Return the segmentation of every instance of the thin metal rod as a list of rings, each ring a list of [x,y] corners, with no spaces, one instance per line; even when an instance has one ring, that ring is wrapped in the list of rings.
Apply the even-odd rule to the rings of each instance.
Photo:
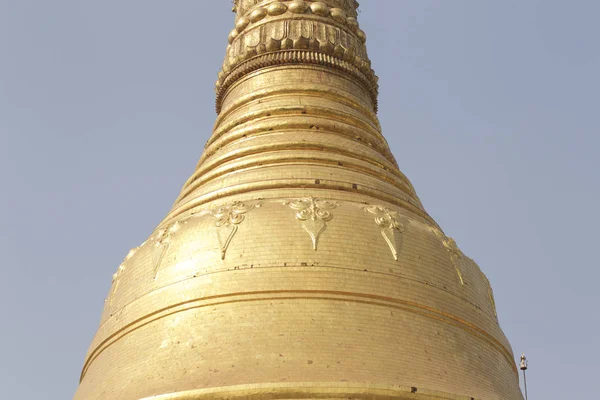
[[[525,399],[526,400],[528,400],[527,385],[526,375],[526,371],[524,369],[523,371],[524,383]]]

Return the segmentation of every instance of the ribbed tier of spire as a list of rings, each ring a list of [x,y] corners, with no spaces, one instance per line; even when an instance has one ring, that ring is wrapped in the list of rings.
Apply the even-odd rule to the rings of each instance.
[[[309,66],[294,63],[284,66],[263,68],[259,73],[247,75],[231,88],[224,100],[222,111],[217,119],[215,129],[195,172],[185,185],[172,212],[174,217],[185,211],[214,199],[254,192],[264,193],[297,188],[312,188],[317,196],[320,190],[334,190],[365,195],[381,201],[390,202],[432,222],[425,212],[410,182],[399,170],[380,129],[379,124],[364,89],[344,75],[320,66]]]
[[[216,85],[217,99],[217,112],[221,111],[223,98],[228,89],[244,76],[252,72],[269,66],[299,64],[323,65],[340,71],[350,76],[365,89],[371,102],[370,107],[377,111],[377,78],[371,68],[366,49],[366,35],[359,27],[356,10],[358,3],[353,0],[305,1],[239,1],[235,2],[234,10],[238,10],[235,27],[229,35],[229,42],[223,67]]]

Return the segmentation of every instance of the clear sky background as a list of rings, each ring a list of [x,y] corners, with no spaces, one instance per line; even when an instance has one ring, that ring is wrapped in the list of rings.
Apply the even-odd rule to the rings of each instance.
[[[412,180],[429,213],[490,278],[495,291],[501,325],[518,355],[525,350],[530,360],[528,379],[530,400],[593,398],[600,372],[599,253],[600,151],[600,2],[593,0],[362,0],[360,22],[367,35],[370,55],[381,82],[380,117],[386,135],[403,172]],[[63,400],[73,396],[87,348],[97,328],[112,275],[129,249],[142,243],[167,212],[201,154],[215,118],[213,86],[233,23],[229,0],[0,0],[0,294],[1,328],[0,385],[3,398]]]

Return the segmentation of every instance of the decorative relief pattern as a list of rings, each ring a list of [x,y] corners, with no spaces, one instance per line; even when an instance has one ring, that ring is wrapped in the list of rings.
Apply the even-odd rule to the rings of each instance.
[[[288,20],[284,19],[272,22],[257,29],[250,30],[239,36],[231,32],[229,39],[231,43],[227,50],[227,54],[222,73],[225,74],[241,62],[266,52],[270,52],[282,50],[312,50],[331,55],[344,60],[351,62],[366,74],[372,75],[371,64],[367,57],[366,48],[363,43],[359,43],[353,36],[335,26],[316,22],[309,20]],[[221,74],[219,82],[223,81]]]
[[[335,66],[341,61],[348,63],[360,73],[359,80],[364,83],[374,99],[373,104],[376,111],[378,86],[377,80],[368,58],[365,44],[367,35],[360,29],[355,16],[348,16],[343,8],[333,7],[322,1],[308,2],[300,0],[289,2],[274,2],[264,7],[258,6],[261,2],[248,1],[237,4],[236,8],[243,8],[229,37],[229,42],[224,63],[216,84],[217,100],[217,112],[220,112],[222,97],[233,81],[258,68],[238,68],[244,63],[268,52],[270,59],[261,59],[259,68],[286,63],[305,63]],[[287,12],[294,14],[308,14],[316,16],[311,18],[274,18]],[[280,53],[294,50],[311,54],[303,57],[282,57]],[[344,0],[330,0],[329,4],[342,4],[347,9],[356,9]],[[337,62],[318,61],[323,55],[333,57]],[[230,78],[235,69],[235,79]],[[264,19],[267,23],[256,24]],[[322,18],[331,18],[329,23]]]
[[[452,263],[457,273],[460,282],[464,287],[464,280],[462,272],[463,254],[453,239],[448,237],[437,227],[431,227],[431,231],[442,240],[442,244],[449,254]]]
[[[310,197],[286,201],[282,203],[297,211],[295,218],[302,222],[302,227],[309,235],[312,241],[313,246],[313,250],[317,251],[319,237],[325,230],[328,222],[333,219],[333,214],[330,212],[339,206],[338,202]]]
[[[211,211],[211,215],[216,219],[215,224],[217,228],[217,236],[221,250],[221,257],[224,261],[227,250],[233,238],[237,232],[239,226],[246,218],[245,214],[252,210],[252,209],[261,207],[262,203],[260,201],[251,204],[249,203],[235,202],[229,205],[218,208]]]
[[[461,285],[464,285],[464,281],[462,271],[462,259],[463,255],[456,243],[454,239],[446,237],[446,239],[442,241],[444,246],[450,255],[451,261],[455,268],[459,278]]]
[[[318,1],[310,4],[301,0],[295,0],[290,3],[278,2],[272,3],[267,7],[257,7],[250,14],[241,13],[239,17],[236,21],[235,28],[231,33],[229,37],[229,42],[231,43],[252,24],[260,21],[269,16],[278,16],[283,14],[288,11],[293,14],[304,14],[308,13],[323,17],[329,17],[336,22],[348,26],[352,32],[358,36],[363,44],[366,40],[366,34],[359,28],[359,24],[355,16],[347,16],[347,12],[343,9],[336,7],[329,7],[326,3]]]
[[[126,264],[135,254],[138,251],[139,247],[130,250],[124,260],[119,266],[117,270],[113,275],[112,280],[112,289],[110,293],[108,301],[110,307],[113,305],[113,301],[119,287],[121,275],[123,274],[126,269]]]
[[[456,243],[453,239],[448,237],[440,230],[436,227],[432,227],[431,231],[438,236],[442,238],[442,243],[450,255],[452,263],[456,270],[461,285],[465,285],[462,270],[465,258],[476,267],[477,270],[481,272],[483,279],[486,283],[488,298],[494,314],[497,318],[497,312],[495,298],[491,284],[486,276],[480,270],[474,260],[466,257],[458,247]]]
[[[222,258],[224,261],[229,246],[237,233],[241,224],[246,220],[248,212],[265,204],[265,200],[260,199],[247,202],[235,202],[216,208],[205,209],[194,212],[183,218],[171,223],[168,227],[157,230],[154,236],[149,239],[151,248],[155,279],[160,269],[162,262],[176,234],[187,221],[193,218],[208,216],[213,217]],[[304,198],[286,200],[276,199],[267,200],[266,203],[274,205],[284,205],[295,211],[295,216],[311,239],[313,250],[318,250],[319,240],[322,234],[327,228],[328,223],[333,220],[333,211],[345,201],[308,197]],[[381,234],[396,261],[398,261],[404,238],[405,226],[407,219],[398,212],[380,205],[364,204],[349,202],[373,216],[373,220],[381,230]],[[431,231],[440,238],[443,245],[449,255],[461,285],[465,285],[463,274],[463,265],[475,262],[464,255],[453,239],[448,237],[438,227],[430,227]],[[113,276],[111,289],[106,302],[107,307],[112,307],[114,299],[118,293],[121,279],[127,268],[128,263],[141,246],[133,249],[129,252]],[[492,287],[486,276],[482,274],[485,282],[485,288],[493,313],[497,316],[496,304]]]
[[[224,74],[228,73],[235,65],[262,53],[283,50],[312,50],[331,55],[344,60],[351,62],[366,74],[372,75],[371,63],[368,59],[362,35],[355,36],[335,26],[306,19],[283,19],[270,22],[255,29],[248,30],[241,35],[235,29],[229,36],[230,44],[227,49],[225,61],[219,81],[221,83]]]
[[[296,63],[320,65],[330,67],[349,74],[361,82],[370,96],[376,113],[378,106],[378,86],[376,82],[376,78],[373,74],[375,81],[369,78],[353,64],[329,55],[311,51],[279,51],[281,52],[268,53],[255,57],[238,65],[228,74],[219,75],[224,79],[217,82],[216,112],[220,113],[223,100],[226,92],[233,83],[245,75],[262,68],[289,63]]]
[[[352,16],[356,17],[359,4],[356,0],[326,0],[322,1],[308,0],[311,2],[310,7],[314,13],[323,12],[329,13],[330,8],[338,8],[346,11]],[[241,16],[246,16],[252,8],[267,2],[267,0],[234,0],[233,12],[237,12]],[[269,15],[280,15],[274,12],[284,9],[278,12],[281,14],[289,9],[285,2],[281,1],[277,1],[266,6],[262,6],[257,9],[265,9],[269,10]],[[305,9],[309,7],[308,2],[300,0],[294,0],[288,7],[296,11]]]
[[[493,312],[496,317],[498,316],[497,311],[495,299],[492,287],[490,282],[486,276],[484,274],[484,278],[487,284],[488,296]]]
[[[381,233],[389,247],[395,260],[399,261],[399,253],[402,243],[404,228],[404,226],[400,220],[400,214],[394,211],[384,207],[371,205],[363,206],[364,210],[374,215],[376,224],[381,228]]]
[[[181,228],[181,223],[178,221],[172,224],[167,228],[158,230],[157,234],[152,240],[153,242],[152,257],[154,268],[153,278],[156,279],[161,265],[164,258],[169,248],[172,241],[173,235]]]

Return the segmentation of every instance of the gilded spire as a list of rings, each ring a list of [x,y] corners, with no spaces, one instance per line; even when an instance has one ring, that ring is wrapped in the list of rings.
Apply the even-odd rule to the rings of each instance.
[[[434,224],[424,210],[410,182],[400,171],[383,135],[376,115],[377,103],[377,80],[366,51],[366,36],[356,20],[358,3],[354,0],[304,1],[277,1],[239,0],[233,5],[236,12],[235,26],[229,35],[225,60],[216,85],[218,116],[212,136],[208,142],[197,169],[185,185],[171,213],[174,217],[213,198],[216,194],[210,183],[235,170],[240,185],[223,187],[218,196],[228,192],[240,193],[285,187],[331,189],[346,192],[361,192],[378,199],[396,203]],[[316,169],[302,168],[302,173],[282,175],[282,170],[301,165],[322,166]],[[256,181],[255,168],[259,154],[264,173],[262,181]],[[294,128],[295,134],[281,134]],[[225,150],[235,148],[235,156]]]
[[[237,0],[234,9],[237,13],[234,29],[229,34],[227,51],[223,66],[216,84],[217,100],[217,113],[221,110],[223,96],[234,83],[249,73],[268,66],[291,64],[306,64],[325,65],[350,75],[367,89],[373,109],[377,110],[377,78],[371,68],[366,49],[366,34],[360,28],[357,19],[357,2],[353,0],[333,0],[308,2],[299,0],[291,1],[269,1]]]
[[[366,38],[358,23],[356,0],[301,1],[236,0],[233,7],[237,14],[216,88],[218,117],[196,169],[183,187],[171,211],[150,236],[117,267],[98,331],[86,356],[75,400],[307,399],[320,398],[458,400],[523,400],[518,387],[518,373],[510,345],[499,326],[491,284],[476,264],[462,253],[455,241],[447,237],[425,211],[410,181],[401,173],[381,131],[377,115],[377,80],[367,55]]]

